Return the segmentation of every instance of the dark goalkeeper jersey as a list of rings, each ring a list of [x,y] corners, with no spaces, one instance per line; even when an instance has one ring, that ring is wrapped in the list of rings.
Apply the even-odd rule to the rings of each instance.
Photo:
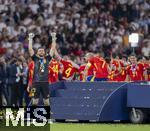
[[[33,77],[33,82],[48,82],[48,71],[49,73],[48,69],[49,63],[51,60],[52,59],[50,55],[48,55],[44,58],[40,58],[35,55],[34,56],[33,54],[32,59],[34,62],[35,63]]]

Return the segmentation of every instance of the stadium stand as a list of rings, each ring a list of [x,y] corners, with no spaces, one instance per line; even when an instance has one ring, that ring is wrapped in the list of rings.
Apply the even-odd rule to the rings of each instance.
[[[59,51],[63,55],[71,55],[72,57],[76,56],[74,59],[80,64],[81,62],[80,57],[88,51],[97,52],[101,53],[105,56],[111,52],[129,55],[132,51],[128,42],[128,36],[132,31],[140,33],[140,40],[139,47],[135,50],[138,55],[142,54],[145,56],[149,56],[150,49],[149,38],[149,25],[150,27],[149,10],[150,6],[148,0],[130,0],[132,1],[124,0],[83,0],[82,2],[79,0],[68,0],[70,1],[60,0],[18,0],[15,1],[11,0],[0,0],[0,30],[1,34],[0,43],[0,48],[7,48],[6,58],[9,59],[13,57],[19,56],[28,57],[27,50],[27,42],[28,44],[27,35],[29,32],[33,32],[37,35],[34,40],[34,48],[36,49],[40,46],[49,47],[51,42],[50,33],[53,30],[57,32],[57,40]]]

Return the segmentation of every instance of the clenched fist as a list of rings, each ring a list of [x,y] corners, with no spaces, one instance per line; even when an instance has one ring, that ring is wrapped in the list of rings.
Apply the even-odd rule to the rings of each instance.
[[[57,38],[56,39],[56,34],[57,33],[53,32],[51,33],[52,39],[52,41],[55,42]]]
[[[34,33],[29,33],[29,39],[33,39],[35,35]]]

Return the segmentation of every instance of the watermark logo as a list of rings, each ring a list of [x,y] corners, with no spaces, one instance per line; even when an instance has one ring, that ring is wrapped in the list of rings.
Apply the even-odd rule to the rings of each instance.
[[[29,126],[33,125],[37,127],[42,127],[49,123],[50,117],[50,107],[35,107],[31,106],[33,107],[21,108],[17,108],[11,107],[11,108],[9,107],[5,108],[5,116],[6,124],[7,128],[9,126]]]

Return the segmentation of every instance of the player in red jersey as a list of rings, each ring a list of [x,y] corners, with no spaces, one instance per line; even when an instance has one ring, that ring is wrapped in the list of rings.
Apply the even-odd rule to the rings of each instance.
[[[112,59],[111,62],[111,72],[113,76],[112,77],[112,81],[118,81],[119,79],[119,77],[121,73],[121,64],[119,59]]]
[[[96,55],[96,56],[92,53],[87,53],[85,57],[88,62],[87,66],[86,64],[85,73],[85,78],[87,75],[88,70],[92,64],[93,68],[93,76],[95,77],[94,80],[95,81],[106,81],[108,78],[108,65],[105,60],[101,57]]]
[[[121,61],[120,59],[121,70],[120,77],[119,75],[118,81],[125,81],[126,79],[127,74],[126,69],[129,64],[129,62],[127,60],[127,56],[125,55],[123,55]]]
[[[112,81],[121,81],[125,80],[126,76],[125,73],[126,75],[124,65],[122,61],[120,60],[119,56],[116,55],[116,53],[113,53],[111,57],[111,60],[109,66],[110,67],[109,70],[110,68],[109,73],[109,80]]]
[[[112,75],[112,81],[125,81],[126,77],[126,65],[125,61],[123,61],[119,59],[113,59],[112,63],[113,67],[112,72],[113,77]]]
[[[126,77],[126,72],[127,60],[126,56],[119,56],[123,59],[118,58],[120,57],[115,55],[117,54],[113,54],[113,58],[109,58],[109,62],[110,60],[109,65],[109,77],[108,75],[109,81],[125,81]]]
[[[62,80],[66,80],[69,81],[73,80],[76,72],[78,72],[79,66],[70,60],[68,56],[64,56],[63,59],[60,59],[60,63],[62,64]]]
[[[144,69],[146,73],[145,74],[145,78],[144,76],[145,80],[146,80],[150,81],[150,61],[147,57],[143,62],[144,66]]]
[[[113,81],[114,73],[114,71],[112,69],[111,57],[107,56],[105,59],[108,66],[108,81]]]
[[[28,67],[28,82],[27,93],[25,94],[26,100],[25,98],[26,104],[29,105],[27,103],[29,103],[28,100],[29,102],[29,98],[27,97],[32,97],[34,94],[33,90],[30,90],[31,86],[32,88],[33,79],[34,65],[35,67],[34,62],[35,61],[29,60]]]
[[[87,64],[82,64],[79,69],[78,71],[79,73],[79,80],[81,81],[85,81],[84,76],[84,72],[86,65]]]
[[[149,82],[150,80],[150,57],[146,57],[145,64],[145,68],[147,72],[146,76],[147,75],[146,77]]]
[[[120,69],[120,74],[118,76],[118,81],[125,81],[127,73],[126,72],[126,66],[127,66],[125,62],[120,60],[121,70]]]
[[[150,65],[147,69],[147,80],[150,81]]]
[[[131,63],[132,64],[128,66],[127,69],[127,75],[126,80],[129,81],[142,81],[143,80],[143,76],[147,76],[146,75],[144,71],[144,67],[143,64],[137,62],[137,59],[135,55],[133,53],[129,58],[129,59]],[[147,78],[144,79],[147,80]]]
[[[56,59],[52,59],[49,64],[49,83],[54,83],[58,81],[59,80],[59,76],[60,64]]]
[[[87,76],[88,79],[89,77],[88,81],[93,81],[94,77],[93,76],[93,68],[91,64],[89,66],[90,66],[86,75],[86,76],[85,78],[84,74],[85,68],[87,65],[88,64],[90,63],[85,64],[87,63],[85,63],[81,65],[79,69],[80,81],[84,81],[85,83],[86,79]],[[93,79],[92,80],[92,78],[93,78]]]
[[[61,64],[62,66],[61,65],[62,70],[61,68],[62,72],[62,80],[70,81],[74,79],[75,73],[78,72],[79,66],[80,65],[78,65],[72,61],[70,60],[68,56],[63,56],[65,57],[61,58],[57,51],[58,50],[53,51],[55,52],[55,55]]]
[[[32,86],[33,77],[34,67],[34,61],[31,60],[28,65],[28,70],[29,68],[28,73],[28,86]]]

